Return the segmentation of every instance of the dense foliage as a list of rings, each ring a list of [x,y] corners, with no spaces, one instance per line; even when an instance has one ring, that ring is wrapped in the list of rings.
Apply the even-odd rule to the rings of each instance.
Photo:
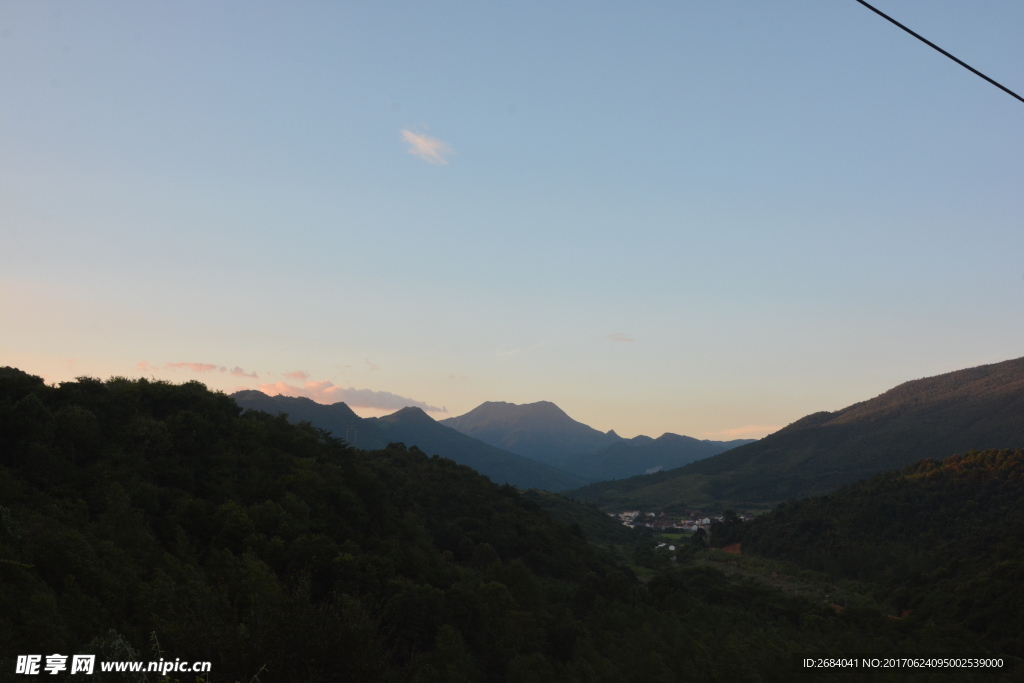
[[[836,576],[866,581],[898,612],[922,621],[937,620],[962,622],[997,650],[1024,658],[1024,450],[973,451],[941,461],[922,460],[898,472],[884,474],[829,495],[783,505],[747,525],[743,532],[744,549],[770,557],[786,559]]]
[[[579,525],[561,525],[511,487],[496,485],[467,468],[398,444],[373,452],[357,451],[320,430],[256,411],[243,413],[231,399],[194,382],[178,386],[158,382],[84,379],[54,387],[9,367],[0,371],[0,679],[12,679],[17,653],[96,653],[108,659],[176,657],[213,662],[212,681],[314,681],[580,681],[793,680],[795,654],[979,651],[962,628],[894,622],[878,609],[838,614],[825,604],[701,567],[680,567],[650,550],[639,559],[651,580],[646,584],[586,541]],[[961,671],[917,680],[966,680]],[[990,671],[976,680],[1001,680]],[[814,680],[839,680],[831,672]]]
[[[610,517],[596,506],[579,503],[558,494],[536,489],[531,489],[519,492],[523,497],[536,503],[553,518],[572,527],[578,527],[580,531],[590,542],[606,548],[624,547],[632,547],[642,542],[640,530],[624,526],[617,517]]]

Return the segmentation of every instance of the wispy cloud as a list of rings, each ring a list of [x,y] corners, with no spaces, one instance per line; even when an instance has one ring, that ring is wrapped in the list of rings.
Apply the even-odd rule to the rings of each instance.
[[[706,437],[721,437],[727,440],[745,438],[760,438],[779,430],[786,425],[749,425],[745,426],[712,432],[706,432],[702,435]]]
[[[379,366],[374,363],[367,357],[364,361],[367,366],[368,366],[370,370],[377,370]]]
[[[437,165],[444,165],[448,163],[447,157],[455,153],[449,144],[427,135],[413,132],[403,128],[401,135],[404,141],[409,144],[408,153],[413,155],[429,163]]]
[[[633,342],[637,341],[630,335],[625,333],[618,332],[620,333],[613,333],[605,336],[605,338],[616,342]]]
[[[305,397],[322,404],[344,402],[351,407],[370,408],[394,410],[406,407],[418,407],[428,412],[447,413],[446,407],[435,407],[424,402],[398,395],[390,392],[340,387],[327,380],[305,381],[301,387],[282,382],[259,384],[259,390],[269,395],[281,395],[293,397]]]
[[[298,371],[286,372],[283,376],[288,379],[303,381],[309,378],[308,373],[300,370],[296,370]]]
[[[237,366],[233,368],[207,363],[185,362],[169,362],[161,364],[152,364],[147,361],[142,361],[135,366],[142,372],[157,372],[163,370],[185,370],[199,374],[203,374],[215,372],[222,373],[227,373],[233,376],[260,379],[256,371],[248,372]]]
[[[496,358],[503,361],[511,359],[524,354],[532,352],[550,345],[547,340],[542,340],[529,345],[499,348],[495,352]]]
[[[219,368],[223,371],[227,371],[224,367],[206,363],[182,362],[177,362],[173,363],[165,363],[163,366],[164,369],[186,369],[192,372],[201,374],[215,371]]]

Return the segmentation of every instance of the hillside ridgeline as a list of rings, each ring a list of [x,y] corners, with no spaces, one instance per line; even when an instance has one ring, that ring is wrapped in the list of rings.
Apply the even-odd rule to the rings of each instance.
[[[780,502],[830,492],[843,485],[929,457],[944,457],[974,449],[1013,448],[1024,446],[1024,358],[907,382],[877,397],[833,413],[823,412],[810,415],[763,439],[669,472],[611,482],[598,483],[572,493],[573,497],[611,509],[627,509],[633,507],[674,509],[715,508],[767,509]]]

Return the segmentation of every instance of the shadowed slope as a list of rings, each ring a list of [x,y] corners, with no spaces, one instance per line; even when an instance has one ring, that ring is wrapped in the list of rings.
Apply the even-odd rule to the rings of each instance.
[[[873,399],[837,411],[812,414],[759,441],[669,472],[621,481],[596,484],[575,493],[575,497],[609,507],[641,505],[658,507],[723,506],[765,508],[783,500],[827,493],[842,485],[931,456],[943,457],[973,449],[1012,448],[1024,445],[1024,358],[907,382]]]

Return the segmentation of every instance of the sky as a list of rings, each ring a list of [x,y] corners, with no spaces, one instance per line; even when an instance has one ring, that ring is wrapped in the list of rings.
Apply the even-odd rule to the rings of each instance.
[[[485,401],[553,401],[578,421],[626,436],[671,432],[709,439],[758,438],[812,412],[839,409],[909,380],[1024,355],[1024,105],[850,0],[501,2],[92,2],[0,0],[0,361],[57,383],[85,375],[201,381],[225,393],[247,388],[347,403],[362,415],[383,415],[405,405],[419,405],[437,420],[465,413]],[[1024,94],[1024,4],[1014,0],[876,0],[877,7],[1014,91]]]

